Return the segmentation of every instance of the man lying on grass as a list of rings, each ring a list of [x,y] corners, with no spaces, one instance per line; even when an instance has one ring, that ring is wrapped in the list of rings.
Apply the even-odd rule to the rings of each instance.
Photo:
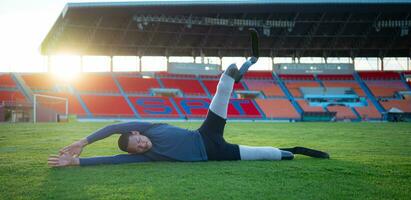
[[[60,155],[50,156],[48,160],[49,166],[54,167],[74,166],[78,165],[82,166],[102,164],[113,164],[143,162],[158,161],[185,161],[192,162],[196,161],[249,160],[290,160],[294,158],[294,154],[300,154],[317,158],[329,158],[328,153],[302,147],[287,148],[261,147],[256,147],[233,144],[226,142],[223,136],[227,115],[228,104],[233,88],[234,82],[239,82],[243,75],[251,65],[255,63],[257,59],[253,57],[238,70],[235,64],[230,65],[227,69],[221,76],[217,87],[217,91],[211,102],[206,118],[198,130],[188,130],[166,124],[141,122],[133,122],[110,125],[99,130],[89,136],[66,147],[60,150]],[[121,135],[118,140],[118,145],[120,149],[129,153],[120,155],[104,157],[78,158],[83,148],[87,145],[105,138],[115,133],[120,133]]]

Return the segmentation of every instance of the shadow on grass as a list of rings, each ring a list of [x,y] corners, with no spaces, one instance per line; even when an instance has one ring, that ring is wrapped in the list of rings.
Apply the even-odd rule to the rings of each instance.
[[[316,199],[321,198],[332,199],[337,197],[354,198],[368,198],[372,197],[381,198],[389,198],[396,197],[393,192],[371,182],[372,179],[377,178],[382,174],[378,169],[364,164],[335,159],[325,160],[302,158],[291,161],[283,161],[279,162],[267,161],[247,161],[184,163],[161,162],[137,164],[97,166],[89,167],[76,167],[57,169],[50,169],[43,186],[43,190],[46,198],[55,199],[112,199],[123,198],[140,199],[230,199],[246,199],[289,198]]]

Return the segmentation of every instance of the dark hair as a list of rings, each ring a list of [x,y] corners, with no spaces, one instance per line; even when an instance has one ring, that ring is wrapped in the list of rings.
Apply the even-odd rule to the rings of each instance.
[[[121,134],[118,140],[118,145],[120,149],[121,150],[125,152],[127,152],[128,143],[129,141],[129,135],[130,137],[131,133],[123,133],[125,134]]]

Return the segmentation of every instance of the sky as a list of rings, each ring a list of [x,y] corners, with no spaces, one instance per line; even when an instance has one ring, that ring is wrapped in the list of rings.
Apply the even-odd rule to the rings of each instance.
[[[55,0],[0,0],[0,25],[1,29],[0,34],[0,72],[33,72],[46,71],[47,69],[45,59],[40,53],[40,45],[60,13],[68,2],[104,2],[101,0],[97,1],[93,0],[79,0],[75,1]],[[231,60],[223,61],[223,69],[227,62],[232,62]],[[119,2],[125,0],[111,0],[108,2]],[[237,63],[241,64],[242,59],[237,59]]]

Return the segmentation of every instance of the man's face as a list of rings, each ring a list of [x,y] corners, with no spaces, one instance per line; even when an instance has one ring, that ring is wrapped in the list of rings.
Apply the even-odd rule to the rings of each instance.
[[[134,154],[138,154],[143,153],[151,149],[152,145],[150,139],[145,136],[140,134],[140,132],[136,131],[132,131],[130,137],[129,135],[129,140],[127,148],[127,152]]]

